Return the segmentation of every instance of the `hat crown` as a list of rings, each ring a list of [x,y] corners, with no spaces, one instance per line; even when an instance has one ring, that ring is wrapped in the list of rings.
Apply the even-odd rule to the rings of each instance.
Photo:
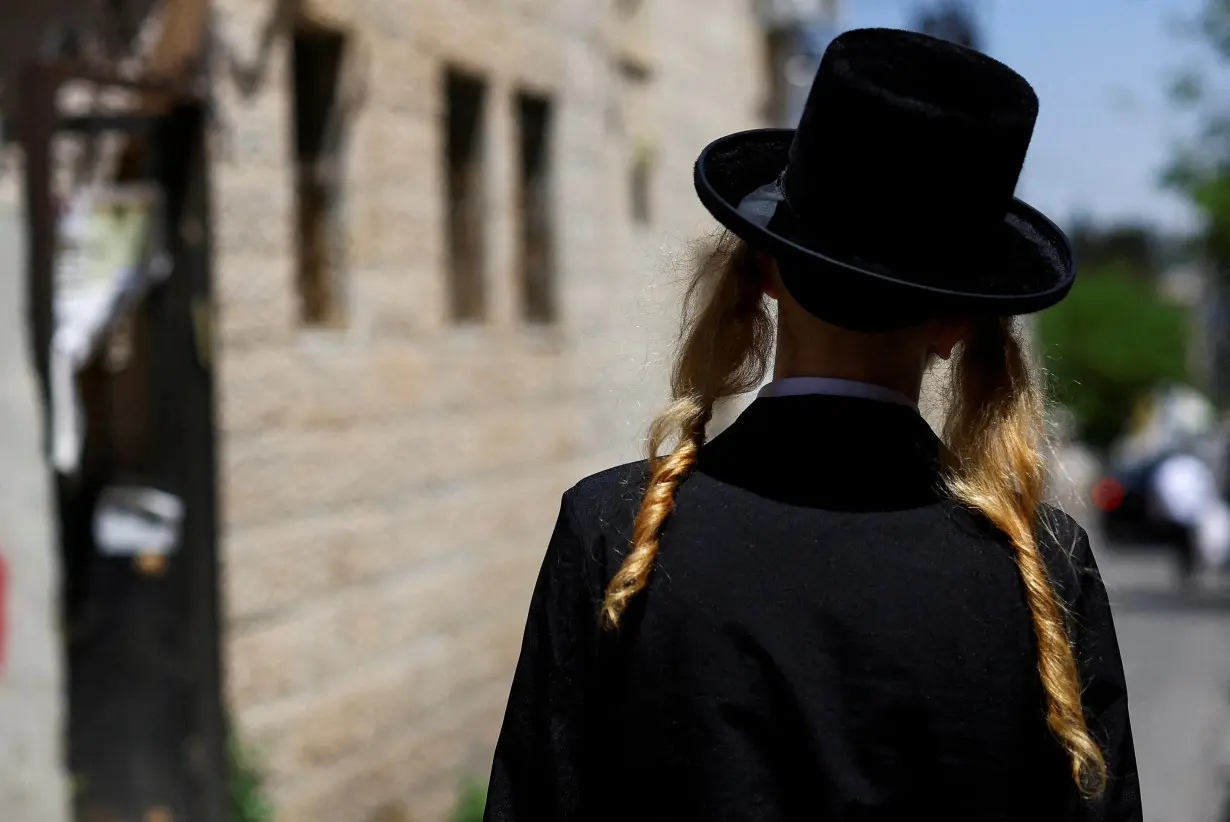
[[[825,52],[798,129],[762,129],[729,134],[710,143],[697,158],[693,178],[702,203],[731,233],[776,260],[784,287],[805,310],[835,325],[870,332],[900,328],[936,315],[1028,314],[1054,305],[1068,293],[1076,274],[1070,243],[1054,222],[1014,196],[1038,113],[1038,97],[1022,76],[984,54],[925,35],[885,29],[862,29],[840,34]]]
[[[915,255],[935,243],[937,253],[952,253],[942,242],[956,230],[966,237],[1000,223],[1012,202],[1037,117],[1038,99],[1030,84],[1014,70],[979,52],[919,33],[885,29],[859,29],[840,34],[825,51],[791,148],[782,188],[794,213],[857,253],[860,245],[877,242],[881,257],[886,233],[898,244],[912,244]]]

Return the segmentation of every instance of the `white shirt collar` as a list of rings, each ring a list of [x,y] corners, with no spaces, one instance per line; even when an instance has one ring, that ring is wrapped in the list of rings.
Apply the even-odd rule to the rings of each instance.
[[[859,398],[905,405],[917,412],[918,406],[916,402],[900,392],[878,385],[865,382],[833,378],[817,377],[791,377],[774,380],[762,387],[757,396],[763,398],[818,394]]]

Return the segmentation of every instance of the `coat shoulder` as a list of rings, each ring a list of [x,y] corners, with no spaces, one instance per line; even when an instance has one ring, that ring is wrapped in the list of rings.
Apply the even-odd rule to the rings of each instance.
[[[621,520],[635,515],[645,491],[649,472],[647,459],[616,466],[588,476],[575,483],[565,494],[566,501],[579,522],[606,522],[615,519]]]
[[[1097,570],[1086,531],[1075,519],[1057,507],[1044,504],[1039,511],[1039,525],[1037,536],[1039,547],[1058,591],[1070,606],[1079,595],[1085,576],[1091,572],[1096,574]]]
[[[1038,517],[1041,521],[1042,527],[1042,539],[1058,548],[1069,550],[1075,550],[1076,544],[1089,539],[1083,527],[1071,516],[1060,508],[1044,503],[1038,510]]]
[[[586,477],[574,484],[563,496],[563,506],[592,570],[602,576],[595,584],[598,590],[604,589],[614,572],[618,568],[632,543],[633,526],[647,482],[649,461],[643,460],[613,467]]]
[[[1071,516],[1059,508],[1049,504],[1042,504],[1039,510],[1040,527],[1038,536],[1041,544],[1049,550],[1064,553],[1071,557],[1080,552],[1088,552],[1088,536],[1084,528]]]

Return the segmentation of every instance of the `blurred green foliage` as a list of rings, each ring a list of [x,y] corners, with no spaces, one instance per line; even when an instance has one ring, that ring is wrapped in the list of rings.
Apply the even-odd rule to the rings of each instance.
[[[473,780],[465,783],[461,789],[459,801],[452,817],[452,822],[482,822],[486,804],[486,784]]]
[[[1067,300],[1039,316],[1037,326],[1047,368],[1053,380],[1053,396],[1074,412],[1082,439],[1096,447],[1105,447],[1123,432],[1135,402],[1159,382],[1186,381],[1189,332],[1186,311],[1159,296],[1152,280],[1135,275],[1125,262],[1082,271]]]
[[[1206,299],[1224,316],[1230,309],[1230,0],[1205,0],[1202,10],[1188,22],[1187,35],[1205,54],[1220,63],[1219,69],[1188,69],[1175,78],[1170,92],[1174,103],[1193,117],[1197,127],[1194,133],[1178,147],[1164,178],[1164,183],[1189,201],[1202,219],[1202,226],[1194,238],[1197,254],[1213,273]],[[1230,404],[1230,374],[1225,364],[1230,361],[1230,331],[1213,326],[1210,340],[1212,371],[1208,387],[1216,400]]]
[[[264,779],[251,752],[236,742],[232,742],[230,749],[230,788],[232,808],[232,817],[235,822],[271,822],[274,818],[274,808],[264,792]]]
[[[1113,265],[1132,275],[1154,280],[1158,271],[1164,267],[1163,238],[1159,236],[1151,225],[1130,223],[1107,226],[1100,226],[1087,219],[1079,219],[1067,230],[1076,258],[1082,272]]]

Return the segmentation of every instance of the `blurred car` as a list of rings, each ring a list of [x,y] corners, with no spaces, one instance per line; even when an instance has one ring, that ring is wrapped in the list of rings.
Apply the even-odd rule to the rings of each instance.
[[[1203,555],[1205,563],[1223,564],[1220,555],[1225,555],[1225,492],[1218,477],[1224,477],[1225,429],[1218,427],[1212,402],[1187,386],[1169,385],[1154,392],[1138,408],[1133,429],[1112,448],[1100,478],[1091,486],[1091,499],[1099,520],[1098,524],[1109,543],[1120,546],[1161,545],[1176,552],[1184,576],[1191,575]]]
[[[1158,454],[1146,458],[1118,464],[1110,463],[1102,475],[1092,486],[1091,501],[1098,514],[1102,533],[1107,540],[1119,545],[1158,542],[1165,542],[1168,532],[1151,514],[1149,502],[1150,484],[1154,471],[1167,454]]]
[[[1104,538],[1116,547],[1162,547],[1174,554],[1181,577],[1187,582],[1194,581],[1200,570],[1230,567],[1230,507],[1217,483],[1213,465],[1194,448],[1170,450],[1152,457],[1110,466],[1092,486],[1091,500],[1099,518],[1098,526]]]

